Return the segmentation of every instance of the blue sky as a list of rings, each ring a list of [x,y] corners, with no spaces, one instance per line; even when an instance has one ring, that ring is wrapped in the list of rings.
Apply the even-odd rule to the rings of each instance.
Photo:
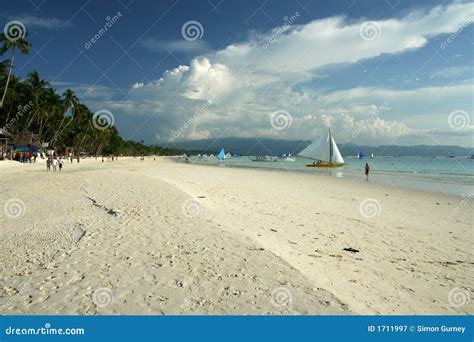
[[[15,72],[23,76],[36,69],[60,91],[70,87],[94,111],[106,109],[113,113],[116,125],[123,137],[153,143],[168,141],[233,136],[250,137],[261,136],[285,139],[316,139],[330,125],[338,141],[365,144],[454,144],[472,147],[474,4],[468,1],[340,0],[333,1],[299,0],[153,1],[149,0],[73,1],[2,1],[0,14],[4,26],[16,19],[28,29],[33,48],[31,55],[17,58]]]

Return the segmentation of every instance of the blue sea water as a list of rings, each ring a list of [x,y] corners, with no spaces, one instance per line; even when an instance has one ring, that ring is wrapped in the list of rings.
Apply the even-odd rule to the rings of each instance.
[[[244,167],[261,168],[291,172],[301,172],[338,177],[345,177],[360,181],[365,181],[364,168],[366,162],[370,167],[370,181],[396,187],[407,188],[433,192],[464,196],[474,193],[474,160],[464,156],[452,158],[444,157],[409,156],[394,157],[390,156],[380,156],[373,159],[367,158],[361,160],[354,157],[345,157],[346,166],[339,168],[309,168],[304,165],[313,162],[309,159],[297,157],[295,161],[259,162],[252,161],[250,157],[246,156],[222,160],[212,159],[206,160],[193,156],[190,161],[197,164],[216,165],[223,167]]]

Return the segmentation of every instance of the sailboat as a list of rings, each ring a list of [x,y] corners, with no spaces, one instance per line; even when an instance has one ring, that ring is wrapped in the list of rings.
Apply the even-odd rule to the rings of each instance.
[[[304,157],[316,160],[317,162],[310,164],[306,164],[307,167],[341,167],[345,164],[342,156],[339,150],[331,133],[331,129],[329,127],[327,136],[325,138],[324,136],[317,141],[312,143],[303,150],[297,154],[299,156]]]
[[[373,159],[374,159],[374,154],[372,152],[370,158]]]
[[[220,152],[217,156],[217,158],[222,160],[225,159],[225,155],[224,148],[222,148]]]
[[[360,159],[364,159],[365,155],[360,151],[358,154],[357,158]]]

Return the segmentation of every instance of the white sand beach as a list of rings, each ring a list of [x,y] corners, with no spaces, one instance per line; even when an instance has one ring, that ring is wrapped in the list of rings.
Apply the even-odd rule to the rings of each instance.
[[[473,202],[460,197],[398,189],[370,183],[318,175],[182,164],[164,160],[120,158],[112,163],[93,159],[65,165],[62,172],[46,172],[43,163],[23,165],[13,162],[0,162],[1,183],[0,248],[0,313],[5,314],[257,314],[425,314],[473,314]]]

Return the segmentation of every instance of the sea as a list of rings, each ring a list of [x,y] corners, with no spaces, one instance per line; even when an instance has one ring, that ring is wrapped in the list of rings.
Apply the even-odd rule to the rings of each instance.
[[[294,162],[290,161],[252,161],[251,157],[244,156],[231,158],[220,161],[215,158],[203,159],[196,156],[191,156],[188,161],[195,164],[214,165],[220,167],[236,167],[259,168],[285,172],[300,172],[324,175],[324,176],[349,178],[358,181],[365,181],[364,167],[367,162],[370,167],[370,181],[394,187],[412,189],[461,196],[470,198],[474,196],[474,159],[465,156],[449,157],[414,156],[377,156],[373,158],[356,159],[358,157],[344,157],[346,165],[339,168],[313,168],[305,167],[305,164],[312,163],[310,159],[296,157]]]

